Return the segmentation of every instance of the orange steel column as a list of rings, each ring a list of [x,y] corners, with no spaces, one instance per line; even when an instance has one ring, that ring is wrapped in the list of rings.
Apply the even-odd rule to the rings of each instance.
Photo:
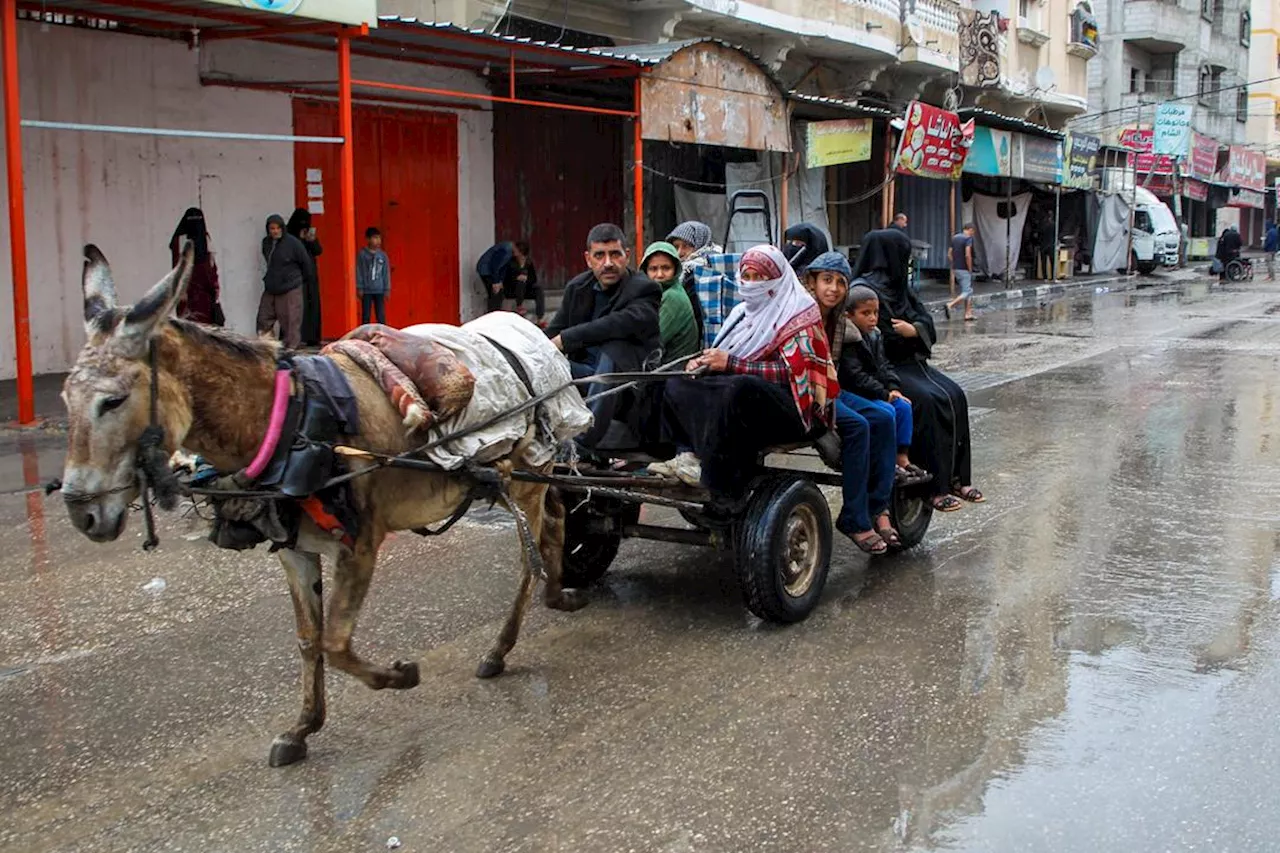
[[[13,296],[16,370],[19,423],[28,424],[35,422],[34,392],[29,309],[28,279],[19,93],[17,35],[17,0],[3,0],[3,19],[0,23],[0,51],[2,55],[4,102],[4,120]]]
[[[643,253],[645,247],[643,233],[644,206],[643,199],[643,150],[641,104],[641,83],[638,75],[634,82],[634,96],[633,101],[635,116],[633,121],[634,135],[634,152],[633,181],[635,228],[635,251],[637,258]]]
[[[339,216],[340,244],[340,256],[344,271],[345,295],[342,303],[344,324],[349,331],[358,325],[358,314],[355,261],[356,255],[356,234],[354,189],[353,116],[352,111],[350,34],[344,29],[338,35],[339,87],[339,132],[343,139],[340,152],[339,176],[340,192]]]

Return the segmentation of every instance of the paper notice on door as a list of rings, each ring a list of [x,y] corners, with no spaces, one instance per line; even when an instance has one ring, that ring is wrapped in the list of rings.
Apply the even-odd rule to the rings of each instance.
[[[306,179],[308,183],[318,183],[322,181],[322,169],[312,169],[310,168],[306,170]]]
[[[313,199],[322,199],[324,196],[323,184],[318,183],[314,184],[309,183],[307,188],[308,192],[308,198]]]
[[[313,199],[308,201],[308,211],[313,215],[323,215],[325,211],[324,203],[323,200],[317,200]]]

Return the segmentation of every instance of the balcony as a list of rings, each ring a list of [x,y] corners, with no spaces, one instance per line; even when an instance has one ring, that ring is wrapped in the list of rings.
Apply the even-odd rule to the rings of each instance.
[[[1156,0],[1128,0],[1123,5],[1123,19],[1107,21],[1108,32],[1117,36],[1149,53],[1176,53],[1199,44],[1200,20],[1198,13],[1177,4]]]
[[[759,41],[763,31],[775,33],[780,37],[804,40],[806,55],[858,61],[894,59],[906,40],[902,32],[902,8],[900,0],[734,0],[684,0],[681,24],[700,33],[749,44]]]
[[[955,0],[903,0],[907,8],[905,24],[902,29],[903,45],[899,53],[899,62],[905,65],[919,65],[922,71],[935,71],[939,69],[955,73],[958,69],[959,39],[958,35],[960,3]]]

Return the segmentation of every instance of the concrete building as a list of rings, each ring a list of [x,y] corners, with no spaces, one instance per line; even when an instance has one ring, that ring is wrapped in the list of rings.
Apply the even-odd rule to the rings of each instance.
[[[1267,82],[1256,82],[1249,88],[1249,115],[1247,125],[1247,140],[1250,146],[1266,153],[1269,177],[1280,171],[1280,79]],[[1249,80],[1263,81],[1280,75],[1280,8],[1275,0],[1262,0],[1251,5],[1252,29],[1249,50]]]
[[[1089,107],[1098,117],[1074,122],[1072,126],[1114,140],[1122,129],[1152,122],[1154,105],[1173,97],[1195,99],[1194,130],[1216,140],[1221,145],[1243,144],[1246,140],[1246,124],[1250,91],[1242,86],[1250,80],[1249,47],[1255,25],[1250,15],[1250,3],[1237,0],[1102,0],[1093,7],[1100,31],[1100,55],[1088,68]]]

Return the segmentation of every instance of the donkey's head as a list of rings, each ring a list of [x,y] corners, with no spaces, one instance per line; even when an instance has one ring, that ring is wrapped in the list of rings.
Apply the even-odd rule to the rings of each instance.
[[[151,420],[151,364],[148,357],[152,339],[161,334],[188,283],[193,265],[194,246],[188,241],[179,264],[133,306],[117,307],[115,287],[107,260],[95,245],[86,245],[82,285],[87,341],[65,382],[62,395],[69,415],[69,446],[63,478],[63,492],[73,524],[94,541],[112,541],[124,531],[128,507],[138,494],[137,462],[140,438]],[[173,387],[174,379],[160,374],[161,401],[166,385]],[[161,413],[161,425],[169,420]]]

